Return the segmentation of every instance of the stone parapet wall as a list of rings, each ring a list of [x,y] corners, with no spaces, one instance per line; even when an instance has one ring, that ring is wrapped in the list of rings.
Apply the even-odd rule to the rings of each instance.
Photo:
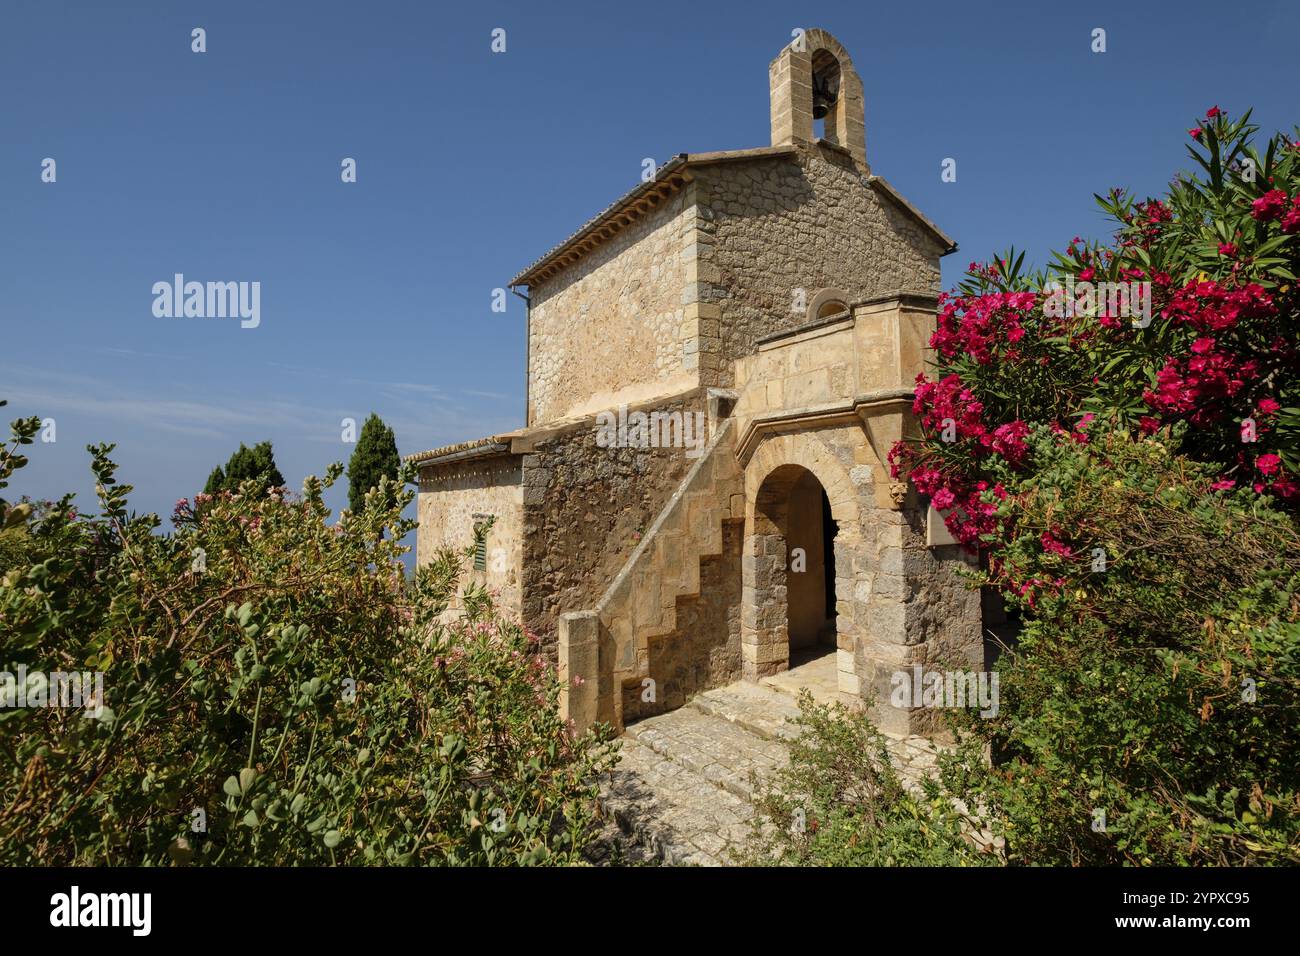
[[[699,593],[677,598],[675,629],[669,633],[650,637],[648,644],[648,675],[655,683],[655,695],[648,700],[644,687],[634,684],[623,687],[622,719],[629,721],[681,707],[696,694],[739,680],[742,676],[740,615],[741,611],[741,555],[743,540],[743,522],[739,519],[722,522],[722,554],[693,558],[699,562]]]
[[[559,613],[594,608],[695,461],[681,447],[601,447],[597,442],[597,420],[592,416],[532,442],[523,457],[523,517],[524,619],[553,653]],[[630,409],[669,414],[707,411],[704,390],[695,390]]]

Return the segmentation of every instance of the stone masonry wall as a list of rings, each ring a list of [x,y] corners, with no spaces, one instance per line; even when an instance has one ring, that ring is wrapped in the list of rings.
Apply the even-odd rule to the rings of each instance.
[[[937,241],[912,217],[871,187],[847,160],[825,147],[788,157],[718,164],[701,170],[695,185],[699,209],[699,275],[709,283],[700,288],[701,316],[718,320],[720,335],[714,346],[721,354],[711,361],[702,355],[703,384],[731,387],[732,361],[754,351],[756,339],[807,324],[807,313],[795,310],[795,288],[803,288],[808,302],[820,288],[842,288],[852,302],[898,290],[938,292],[940,248]]]
[[[677,626],[674,632],[651,638],[649,646],[649,675],[655,682],[654,700],[645,700],[645,691],[638,684],[623,688],[623,720],[630,721],[681,707],[697,693],[733,682],[742,678],[741,643],[741,559],[744,533],[742,520],[723,522],[723,550],[721,555],[705,557],[700,564],[700,592],[698,596],[679,598],[677,604]]]
[[[499,591],[498,605],[517,617],[521,612],[523,505],[522,469],[519,456],[501,455],[421,468],[418,502],[417,560],[422,564],[431,561],[439,549],[445,547],[460,552],[473,543],[475,514],[492,514],[496,519],[487,539],[487,570],[475,571],[467,561],[466,579]]]
[[[984,657],[979,590],[968,588],[960,572],[975,562],[956,546],[927,547],[925,532],[926,506],[911,489],[904,506],[898,511],[879,509],[875,512],[876,546],[859,580],[859,596],[869,602],[863,645],[859,649],[859,671],[864,695],[874,697],[877,718],[883,727],[914,733],[931,733],[940,722],[936,711],[913,708],[902,713],[891,705],[892,675],[919,665],[928,670],[981,670]]]
[[[668,502],[694,461],[680,448],[617,448],[599,447],[594,418],[569,427],[539,443],[534,451],[524,456],[523,532],[524,620],[540,636],[549,653],[554,653],[559,613],[592,609],[631,555],[643,535]],[[698,390],[640,408],[646,411],[673,412],[706,411],[704,393]]]
[[[599,249],[531,290],[528,425],[543,424],[617,405],[680,392],[699,383],[694,351],[695,327],[683,310],[683,294],[693,253],[685,248],[694,228],[695,211],[687,188],[612,238]]]

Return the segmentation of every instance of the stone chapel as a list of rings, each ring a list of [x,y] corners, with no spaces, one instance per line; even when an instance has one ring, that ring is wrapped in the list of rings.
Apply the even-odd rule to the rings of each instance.
[[[841,702],[869,707],[881,729],[903,734],[925,731],[923,713],[890,705],[890,675],[918,667],[983,669],[981,599],[957,573],[969,562],[908,483],[891,479],[885,458],[893,442],[912,433],[913,382],[924,368],[935,317],[941,260],[956,244],[869,167],[862,84],[844,47],[828,33],[813,28],[782,50],[769,65],[771,144],[756,148],[678,155],[516,276],[510,286],[527,297],[527,423],[515,431],[411,455],[419,473],[417,558],[424,563],[439,549],[475,547],[471,578],[498,592],[500,605],[540,636],[562,674],[562,708],[579,728],[604,720],[616,726],[678,707],[702,691],[740,680],[757,681],[820,660]]]

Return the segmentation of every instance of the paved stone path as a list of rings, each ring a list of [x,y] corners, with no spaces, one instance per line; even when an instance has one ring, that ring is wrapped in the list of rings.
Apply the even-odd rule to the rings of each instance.
[[[783,687],[742,682],[700,694],[682,708],[629,725],[622,740],[622,758],[602,787],[602,802],[618,829],[610,828],[612,841],[623,862],[660,862],[672,865],[727,865],[734,862],[731,852],[749,840],[753,815],[751,770],[761,778],[786,762],[785,739],[797,731],[787,722],[799,713],[795,697]],[[934,771],[936,748],[926,737],[890,737],[890,753],[904,780],[915,788],[921,776]]]

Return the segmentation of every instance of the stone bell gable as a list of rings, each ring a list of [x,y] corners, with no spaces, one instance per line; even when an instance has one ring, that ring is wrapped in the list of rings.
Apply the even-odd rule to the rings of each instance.
[[[867,162],[865,128],[865,103],[861,81],[846,50],[836,39],[824,30],[814,29],[806,32],[783,49],[769,64],[769,80],[772,145],[812,145],[820,139],[814,133],[819,104],[825,112],[822,141],[845,151],[864,174],[871,175]]]
[[[813,299],[821,310],[897,290],[937,292],[940,258],[956,245],[867,166],[861,81],[841,45],[823,30],[810,30],[802,38],[803,52],[789,45],[769,66],[773,142],[767,147],[709,153],[679,154],[511,281],[514,287],[528,286],[529,425],[538,425],[625,402],[674,393],[688,387],[730,387],[735,361],[752,352],[757,339],[794,328],[818,317]],[[832,89],[838,97],[825,116],[823,138],[813,138],[814,89]]]
[[[926,503],[889,474],[884,460],[893,441],[913,433],[911,384],[922,370],[935,312],[940,260],[956,244],[867,165],[863,86],[845,49],[825,31],[809,30],[780,52],[769,66],[772,143],[747,150],[679,154],[511,280],[528,298],[528,413],[520,430],[412,456],[420,468],[419,561],[428,561],[439,547],[476,545],[470,578],[495,590],[503,607],[536,632],[560,668],[562,709],[579,727],[602,719],[618,726],[681,705],[703,690],[738,680],[762,681],[812,657],[831,662],[830,683],[847,703],[873,707],[880,725],[905,732],[923,728],[927,715],[888,706],[890,679],[901,668],[978,665],[982,660],[980,594],[965,589],[957,572],[970,562],[929,523]]]

